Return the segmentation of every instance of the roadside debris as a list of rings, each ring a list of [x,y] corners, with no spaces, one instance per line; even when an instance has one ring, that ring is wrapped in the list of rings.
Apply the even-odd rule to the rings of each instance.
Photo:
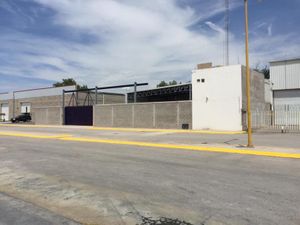
[[[191,225],[193,224],[183,221],[178,220],[180,219],[174,219],[162,217],[158,219],[154,219],[150,217],[151,218],[143,217],[142,218],[142,223],[139,225]]]

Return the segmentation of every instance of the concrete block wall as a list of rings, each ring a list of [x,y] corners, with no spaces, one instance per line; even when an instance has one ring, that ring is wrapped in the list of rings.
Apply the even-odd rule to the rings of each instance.
[[[62,95],[58,95],[54,96],[43,96],[27,98],[21,98],[15,99],[15,116],[20,115],[21,113],[21,103],[30,103],[31,109],[31,113],[32,115],[36,114],[38,116],[33,116],[33,122],[37,124],[51,124],[52,120],[54,125],[61,124],[61,113],[58,115],[51,112],[56,108],[62,107]],[[106,104],[119,103],[125,103],[125,95],[121,95],[105,93],[99,93],[97,97],[97,102]],[[9,99],[5,100],[0,100],[0,105],[4,103],[9,105],[9,119],[13,117],[13,99]],[[71,98],[72,94],[65,94],[65,106],[73,103]],[[86,94],[80,92],[78,97],[79,101],[79,104],[82,105],[84,101]],[[42,116],[43,112],[45,113],[47,112],[49,116]],[[95,100],[95,95],[91,95],[94,102]],[[2,113],[1,110],[1,106],[0,109],[0,113]],[[55,110],[57,113],[57,109]]]
[[[269,110],[269,104],[266,103],[265,98],[265,81],[264,76],[263,74],[253,70],[251,70],[250,80],[251,84],[250,92],[251,96],[251,108],[253,111],[258,110],[264,110],[268,108]],[[242,70],[242,106],[243,110],[247,110],[246,86],[246,69],[243,65]]]
[[[62,105],[62,96],[58,95],[56,96],[45,96],[41,97],[27,98],[15,99],[15,116],[19,115],[21,112],[21,103],[30,103],[31,107],[31,113],[34,113],[34,110],[37,108],[48,107],[61,107]],[[4,100],[0,101],[0,105],[3,103],[8,103],[9,105],[9,117],[12,118],[13,116],[13,100],[11,99],[7,100]],[[65,102],[68,102],[71,96],[70,95],[66,95],[65,98]]]
[[[258,112],[267,111],[271,109],[270,103],[266,102],[265,95],[265,81],[264,76],[263,74],[253,70],[251,70],[250,77],[251,86],[250,90],[251,102],[251,110],[253,115],[251,116],[255,116],[254,115],[253,113]],[[243,130],[247,130],[247,116],[246,112],[247,108],[246,85],[246,67],[242,65],[242,111],[243,109],[242,116],[242,124]]]
[[[62,125],[62,107],[58,106],[54,106],[50,107],[41,107],[33,108],[32,116],[32,120],[35,124],[46,125]]]
[[[144,128],[174,129],[181,129],[183,124],[189,124],[190,130],[192,126],[192,101],[180,101],[178,102],[170,102],[148,103],[122,104],[96,105],[94,107],[94,126],[107,127],[121,127]]]
[[[108,104],[121,103],[125,103],[125,95],[123,94],[98,93],[97,96],[97,104]],[[76,95],[78,95],[78,103],[79,105],[83,105],[86,100],[86,104],[88,103],[86,98],[88,93],[80,92]],[[96,101],[96,98],[95,93],[91,93],[90,96],[90,101],[92,101],[94,105]],[[70,102],[71,105],[75,105],[75,100]],[[65,103],[68,104],[70,103],[66,101]]]

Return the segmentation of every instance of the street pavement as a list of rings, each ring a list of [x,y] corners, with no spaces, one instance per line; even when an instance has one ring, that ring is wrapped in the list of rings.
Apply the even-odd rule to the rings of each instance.
[[[68,219],[61,216],[27,202],[17,199],[7,195],[0,193],[0,225],[50,225],[55,224],[74,225],[78,225],[80,224]]]
[[[138,225],[157,224],[215,225],[220,224],[235,225],[277,225],[300,225],[300,163],[299,159],[194,151],[99,143],[71,142],[53,139],[41,139],[7,136],[0,136],[0,224],[128,224]],[[27,132],[38,134],[65,135],[72,133],[73,135],[126,140],[130,139],[146,141],[197,144],[200,139],[220,144],[223,140],[232,138],[239,139],[233,146],[242,142],[243,135],[222,136],[166,133],[161,134],[143,132],[139,133],[110,131],[98,131],[76,128],[7,128],[1,127],[0,131]],[[265,146],[280,142],[284,147],[297,149],[297,134],[278,135],[269,143],[260,142]]]

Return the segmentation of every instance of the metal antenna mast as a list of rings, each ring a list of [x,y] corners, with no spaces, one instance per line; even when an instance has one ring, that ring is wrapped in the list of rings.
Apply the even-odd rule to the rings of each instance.
[[[225,65],[229,65],[229,0],[225,0],[225,55],[224,53],[225,61]]]

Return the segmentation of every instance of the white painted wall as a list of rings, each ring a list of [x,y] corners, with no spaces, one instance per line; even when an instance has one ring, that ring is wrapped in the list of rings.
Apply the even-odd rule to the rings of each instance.
[[[21,105],[21,113],[30,113],[31,111],[31,103],[27,102],[22,102]]]
[[[2,113],[6,114],[0,118],[3,119],[5,119],[3,120],[8,121],[9,119],[9,105],[7,103],[3,103],[2,105],[1,103],[1,113]]]
[[[242,65],[233,65],[235,66],[230,66],[211,68],[198,70],[194,70],[192,74],[192,88],[193,90],[192,95],[193,125],[193,129],[205,129],[231,131],[242,131],[242,115],[241,111],[242,107]]]

